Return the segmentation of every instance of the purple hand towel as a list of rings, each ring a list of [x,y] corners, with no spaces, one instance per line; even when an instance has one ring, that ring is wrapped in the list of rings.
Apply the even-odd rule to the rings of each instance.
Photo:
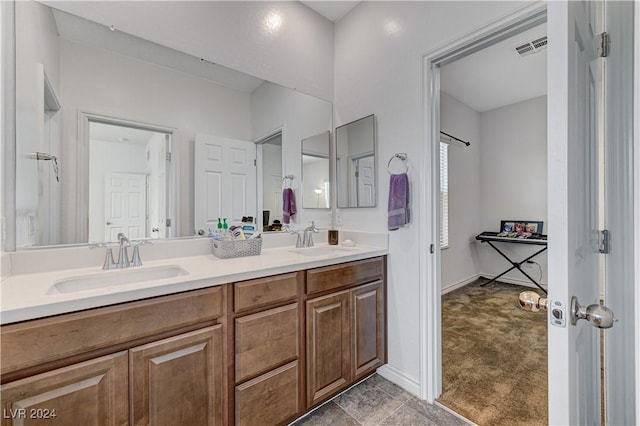
[[[410,221],[409,192],[409,184],[408,177],[406,173],[400,174],[392,174],[390,177],[390,182],[388,208],[388,231],[396,230],[403,226],[407,225]]]
[[[294,191],[290,188],[284,188],[283,191],[283,221],[286,225],[290,223],[290,217],[297,213]]]

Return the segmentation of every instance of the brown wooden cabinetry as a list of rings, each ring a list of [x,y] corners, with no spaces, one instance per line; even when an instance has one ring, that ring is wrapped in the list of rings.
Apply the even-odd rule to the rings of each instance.
[[[234,420],[236,425],[275,425],[286,424],[304,411],[303,375],[301,371],[303,367],[303,339],[301,303],[303,292],[304,272],[299,272],[252,280],[234,284],[234,310],[237,314],[234,320],[235,378],[232,382],[236,389],[232,396],[234,400]]]
[[[2,425],[42,423],[50,424],[117,425],[283,425],[303,414],[305,410],[326,400],[372,372],[385,362],[385,258],[380,257],[229,284],[2,326],[0,330],[0,405],[3,411]]]
[[[127,425],[129,420],[127,381],[127,352],[121,352],[72,365],[12,382],[2,387],[3,426],[36,424],[59,425]]]
[[[307,293],[326,294],[327,290],[344,288],[346,289],[306,300],[307,393],[307,406],[312,407],[334,395],[356,381],[373,372],[385,362],[385,337],[384,261],[381,257],[362,261],[311,270],[307,274]]]
[[[223,388],[222,325],[217,325],[130,349],[130,375],[131,425],[201,425],[214,426],[222,424],[223,396]]]
[[[350,367],[350,355],[349,296],[349,291],[343,291],[307,301],[307,405],[311,406],[325,399],[339,390],[351,380]]]

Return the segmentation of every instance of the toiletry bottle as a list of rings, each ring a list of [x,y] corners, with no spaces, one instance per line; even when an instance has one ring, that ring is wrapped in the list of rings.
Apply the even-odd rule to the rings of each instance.
[[[222,236],[223,234],[223,240],[229,240],[233,239],[228,230],[227,218],[223,218],[223,223],[222,227],[223,231]]]
[[[223,236],[222,237],[223,230],[223,226],[220,218],[218,218],[217,227],[217,228],[214,233],[214,239],[217,240],[221,240]]]
[[[328,232],[328,244],[331,245],[337,245],[339,241],[339,234],[338,230],[334,229],[330,229]]]

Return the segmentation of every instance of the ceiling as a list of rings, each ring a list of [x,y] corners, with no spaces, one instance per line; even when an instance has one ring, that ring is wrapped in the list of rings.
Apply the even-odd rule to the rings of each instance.
[[[90,122],[90,136],[92,140],[97,140],[109,142],[146,145],[156,133],[149,131],[133,128],[95,122]]]
[[[119,31],[111,31],[108,27],[58,10],[52,9],[58,32],[61,38],[78,42],[82,44],[109,50],[208,80],[220,85],[249,94],[265,81],[240,72],[196,57]]]
[[[536,53],[521,57],[515,52],[515,47],[547,35],[546,23],[526,31],[468,56],[446,65],[441,68],[441,90],[478,112],[484,112],[540,96],[545,95],[547,91],[546,83],[547,50],[543,49]]]
[[[300,1],[304,4],[329,20],[335,23],[343,17],[361,1],[311,1]]]

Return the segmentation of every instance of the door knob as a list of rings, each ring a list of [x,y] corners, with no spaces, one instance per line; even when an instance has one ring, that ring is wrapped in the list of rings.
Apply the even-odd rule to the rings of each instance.
[[[548,299],[541,297],[536,293],[532,291],[525,291],[520,293],[519,298],[519,303],[522,309],[526,311],[533,312],[537,312],[541,310],[547,311],[548,305]]]
[[[106,225],[112,225],[112,222],[108,221],[107,220]]]
[[[603,329],[611,328],[614,322],[618,321],[614,316],[613,310],[603,305],[597,304],[592,304],[586,307],[579,304],[577,299],[574,295],[571,300],[571,308],[570,313],[572,325],[575,325],[579,319],[586,319],[592,326]]]

